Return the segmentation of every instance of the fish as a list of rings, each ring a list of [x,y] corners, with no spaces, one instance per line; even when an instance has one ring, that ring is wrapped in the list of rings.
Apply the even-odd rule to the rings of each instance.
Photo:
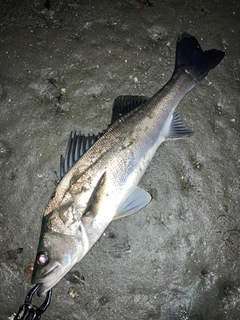
[[[151,194],[138,186],[140,181],[158,148],[163,141],[186,138],[190,135],[190,131],[185,125],[175,110],[182,98],[202,80],[213,69],[222,61],[225,53],[219,50],[214,49],[203,51],[195,37],[185,32],[178,37],[176,47],[175,67],[171,78],[162,88],[151,97],[143,96],[119,96],[114,100],[110,125],[104,130],[96,135],[70,134],[65,157],[61,156],[60,161],[60,171],[57,175],[59,180],[54,192],[47,205],[43,215],[38,247],[31,280],[32,284],[41,284],[38,290],[38,296],[44,295],[63,278],[69,270],[85,256],[101,236],[112,221],[137,212],[148,204],[151,200]]]

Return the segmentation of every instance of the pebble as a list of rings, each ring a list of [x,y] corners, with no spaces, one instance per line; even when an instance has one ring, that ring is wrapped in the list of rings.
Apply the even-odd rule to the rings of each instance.
[[[11,153],[10,147],[8,145],[5,141],[0,140],[0,157],[7,157],[7,156],[9,157]]]

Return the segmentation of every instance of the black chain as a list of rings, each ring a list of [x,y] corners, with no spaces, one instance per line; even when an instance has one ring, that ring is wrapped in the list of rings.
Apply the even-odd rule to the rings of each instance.
[[[41,284],[37,284],[30,290],[26,297],[25,302],[19,309],[18,313],[17,314],[14,318],[14,320],[37,320],[41,318],[41,316],[45,311],[49,305],[51,300],[52,292],[50,289],[47,293],[46,299],[40,307],[37,307],[31,304],[32,299],[35,292],[37,291]]]

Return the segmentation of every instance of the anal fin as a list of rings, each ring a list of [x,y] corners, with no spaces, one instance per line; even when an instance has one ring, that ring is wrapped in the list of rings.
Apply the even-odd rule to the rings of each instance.
[[[176,111],[175,113],[174,111],[172,121],[169,129],[168,134],[166,137],[166,139],[181,139],[189,137],[191,133],[185,125]]]

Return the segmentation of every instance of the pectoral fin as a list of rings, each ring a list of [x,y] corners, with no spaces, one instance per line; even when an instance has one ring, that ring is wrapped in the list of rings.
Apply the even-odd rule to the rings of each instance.
[[[128,192],[120,204],[115,215],[113,220],[127,216],[134,213],[138,211],[144,207],[149,203],[151,199],[151,195],[147,192],[139,187],[131,187]]]
[[[89,200],[84,214],[82,215],[85,216],[91,215],[96,216],[98,212],[98,208],[101,202],[101,199],[103,195],[104,191],[106,187],[106,172],[104,172],[102,176],[100,178],[95,188],[94,189],[92,194]]]

